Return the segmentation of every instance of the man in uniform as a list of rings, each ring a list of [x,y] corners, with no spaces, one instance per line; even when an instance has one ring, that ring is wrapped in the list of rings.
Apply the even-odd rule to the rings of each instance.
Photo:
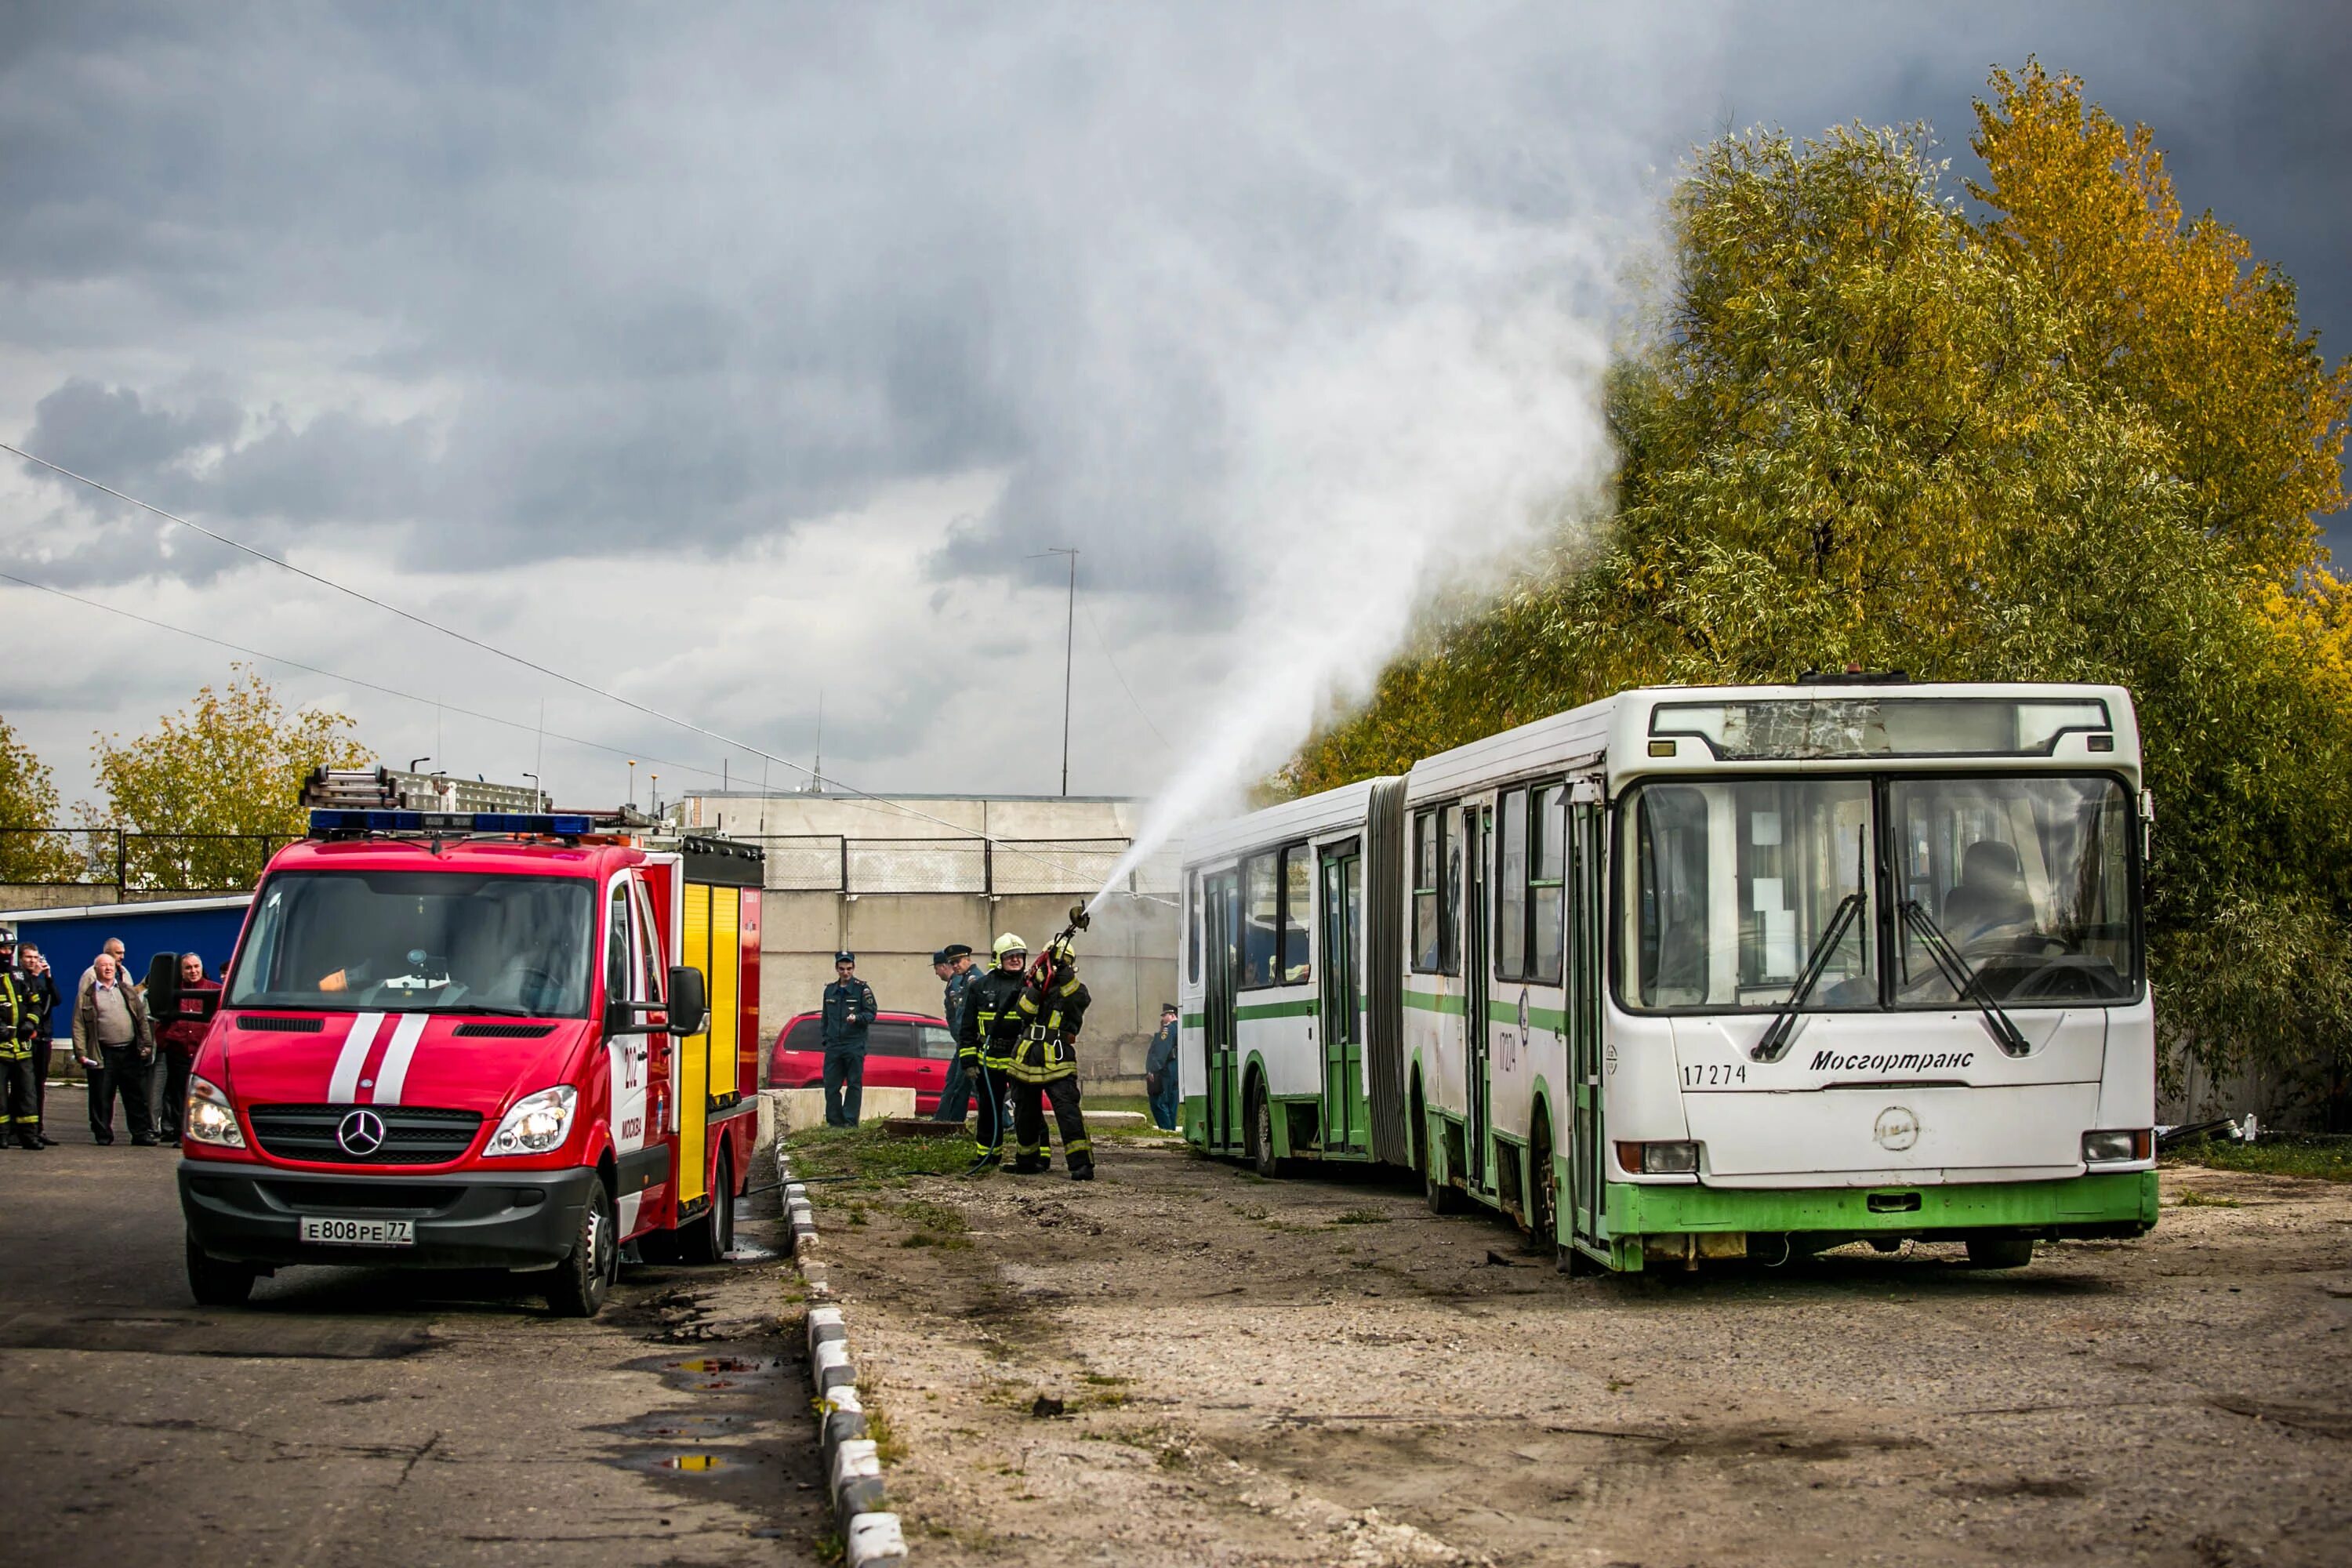
[[[1072,1181],[1091,1181],[1095,1173],[1090,1142],[1082,1115],[1074,1047],[1091,995],[1077,977],[1076,959],[1066,942],[1055,942],[1029,973],[1016,1005],[1015,1054],[1010,1068],[1014,1111],[1015,1163],[1010,1168],[1016,1173],[1044,1173],[1051,1168],[1044,1117],[1044,1102],[1051,1101]]]
[[[56,1147],[57,1141],[47,1134],[42,1121],[53,1047],[51,1022],[60,1001],[56,976],[37,945],[26,942],[17,945],[16,981],[20,994],[19,1034],[27,1041],[31,1055],[35,1085],[35,1118],[40,1143],[46,1147]]]
[[[1175,1130],[1179,1110],[1177,1059],[1179,1046],[1179,1014],[1174,1003],[1162,1003],[1159,1027],[1150,1044],[1145,1062],[1145,1079],[1151,1118],[1155,1125],[1162,1131]]]
[[[13,1139],[18,1148],[38,1152],[44,1145],[40,1125],[39,1094],[34,1073],[32,1042],[24,1026],[26,1020],[36,1016],[37,995],[13,963],[0,968],[0,1145]],[[40,1016],[42,1050],[47,1049],[46,1014]]]
[[[862,1102],[862,1080],[869,1028],[878,1008],[870,987],[855,974],[856,954],[840,951],[835,957],[836,980],[824,990],[822,1007],[823,1081],[827,1125],[851,1127],[858,1125]]]
[[[967,993],[958,1034],[960,1054],[969,1055],[978,1067],[975,1089],[979,1101],[979,1121],[976,1136],[982,1167],[995,1164],[1001,1160],[1004,1131],[1003,1112],[1008,1075],[1017,1044],[1021,1022],[1017,1004],[1025,988],[1026,946],[1018,935],[1008,932],[998,936],[992,949],[997,966],[973,983]]]
[[[977,1053],[967,1054],[961,1044],[961,1023],[969,991],[979,976],[972,968],[971,947],[957,942],[934,953],[934,971],[944,985],[942,1014],[951,1037],[958,1041],[934,1115],[936,1121],[961,1124],[967,1115],[977,1079]]]

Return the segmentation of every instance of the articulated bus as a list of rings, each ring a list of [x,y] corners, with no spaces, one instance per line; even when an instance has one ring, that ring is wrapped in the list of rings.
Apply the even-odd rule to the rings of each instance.
[[[1779,686],[1633,689],[1417,763],[1409,772],[1278,805],[1199,833],[1186,844],[1180,975],[1182,1133],[1199,1152],[1244,1157],[1269,1176],[1304,1161],[1387,1163],[1419,1173],[1433,1210],[1484,1205],[1517,1220],[1570,1268],[1643,1269],[1743,1258],[1773,1263],[1860,1239],[1889,1251],[1909,1239],[1963,1243],[1979,1267],[2023,1266],[2036,1239],[2139,1236],[2156,1221],[2154,1016],[2142,958],[2141,873],[2153,817],[2130,695],[2105,685],[1921,684],[1847,675]]]

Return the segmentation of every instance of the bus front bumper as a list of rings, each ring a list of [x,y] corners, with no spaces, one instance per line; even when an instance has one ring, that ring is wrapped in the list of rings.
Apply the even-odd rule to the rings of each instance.
[[[184,1161],[177,1172],[182,1205],[191,1237],[205,1252],[219,1259],[268,1267],[310,1264],[438,1268],[533,1268],[552,1265],[570,1256],[596,1173],[593,1169],[388,1176],[310,1173],[272,1167]],[[350,1246],[302,1241],[303,1217],[406,1220],[413,1227],[413,1246]]]
[[[2158,1173],[2151,1170],[2092,1173],[2063,1180],[1851,1188],[1750,1189],[1614,1183],[1606,1185],[1604,1223],[1621,1267],[1635,1267],[1643,1251],[1718,1258],[1748,1255],[1748,1237],[1857,1239],[1890,1237],[1958,1241],[1974,1235],[2027,1232],[2042,1239],[2116,1238],[2144,1235],[2158,1222]]]

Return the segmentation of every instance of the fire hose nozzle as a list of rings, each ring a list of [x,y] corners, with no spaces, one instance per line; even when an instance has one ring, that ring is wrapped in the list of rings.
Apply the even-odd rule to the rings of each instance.
[[[1086,931],[1090,929],[1091,918],[1083,903],[1072,905],[1069,911],[1070,920],[1069,924],[1072,931]]]

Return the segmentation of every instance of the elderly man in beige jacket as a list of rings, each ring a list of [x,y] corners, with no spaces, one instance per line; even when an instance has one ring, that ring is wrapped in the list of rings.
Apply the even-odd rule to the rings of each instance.
[[[124,1103],[124,1114],[133,1146],[155,1146],[151,1113],[153,1036],[144,997],[121,969],[113,953],[101,952],[79,991],[73,1017],[73,1047],[88,1075],[89,1122],[93,1142],[103,1145],[113,1143],[112,1102],[119,1092]]]

